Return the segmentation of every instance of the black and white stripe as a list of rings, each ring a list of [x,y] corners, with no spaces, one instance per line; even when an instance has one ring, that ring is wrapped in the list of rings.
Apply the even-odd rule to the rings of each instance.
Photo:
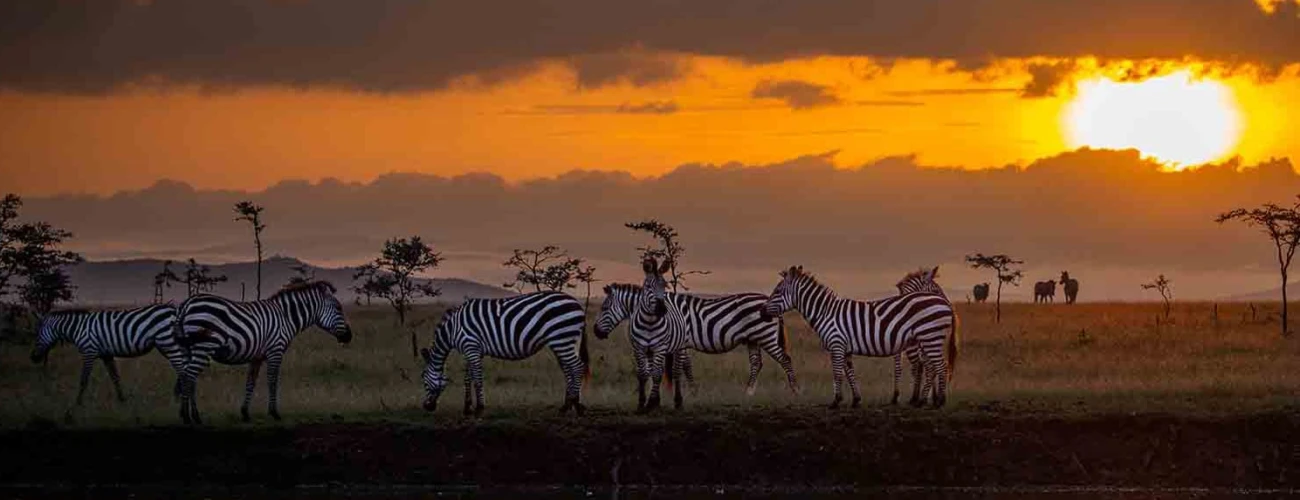
[[[181,416],[187,423],[200,421],[195,398],[195,387],[198,377],[212,360],[229,365],[249,364],[245,395],[241,409],[241,417],[247,421],[250,416],[248,410],[262,363],[267,364],[268,404],[269,414],[279,421],[278,402],[279,373],[285,352],[296,335],[309,327],[316,326],[332,334],[341,343],[350,342],[352,335],[340,303],[334,295],[336,290],[331,283],[319,281],[288,286],[267,299],[250,302],[240,302],[213,295],[196,295],[181,304],[178,313],[183,331],[182,336],[192,342],[191,355],[186,365],[182,383]]]
[[[102,360],[112,380],[119,401],[125,400],[115,362],[118,357],[138,357],[146,354],[155,348],[166,358],[179,377],[183,369],[186,355],[175,339],[176,306],[169,304],[160,304],[135,309],[95,311],[73,310],[51,312],[41,319],[37,327],[37,341],[31,356],[32,362],[41,362],[47,358],[49,350],[58,342],[68,342],[75,345],[82,357],[82,367],[76,405],[81,406],[95,359]]]
[[[428,412],[436,409],[437,401],[449,380],[445,373],[446,359],[453,350],[461,352],[465,360],[465,413],[480,414],[484,407],[482,358],[489,357],[510,360],[523,360],[548,347],[555,355],[566,377],[565,400],[559,412],[564,413],[573,407],[580,416],[586,409],[580,402],[582,379],[588,368],[588,356],[585,335],[585,311],[579,301],[564,293],[547,291],[500,299],[469,299],[462,305],[447,310],[438,324],[432,349],[420,349],[426,364],[423,374],[426,396],[423,406]],[[471,385],[474,391],[472,400]]]
[[[944,296],[931,293],[912,293],[869,302],[840,298],[834,292],[797,266],[782,272],[783,277],[765,306],[765,314],[775,317],[791,309],[799,311],[818,334],[826,351],[830,354],[834,376],[834,399],[830,407],[837,407],[842,400],[841,385],[846,378],[854,395],[853,406],[859,406],[861,398],[855,378],[851,357],[857,355],[880,357],[893,356],[914,342],[919,347],[921,361],[935,372],[936,384],[933,402],[936,407],[945,404],[947,379],[956,360],[955,315],[949,302]]]
[[[749,351],[750,375],[746,390],[749,395],[754,393],[762,364],[762,352],[766,352],[783,367],[786,373],[788,385],[793,392],[798,392],[797,380],[787,351],[783,320],[771,321],[762,318],[762,308],[768,297],[760,294],[737,294],[711,298],[669,293],[667,301],[679,310],[686,321],[687,345],[690,349],[709,354],[727,353],[741,345],[746,345]],[[605,287],[606,298],[597,321],[595,330],[598,338],[606,338],[616,326],[630,317],[642,291],[640,286],[628,284],[613,284]],[[629,337],[636,365],[639,387],[639,400],[644,400],[644,385],[649,376],[646,357],[648,342],[644,335],[629,327]]]
[[[926,397],[931,394],[934,384],[934,373],[922,363],[919,348],[915,342],[907,346],[904,352],[912,369],[913,383],[913,389],[912,396],[909,402],[912,406],[922,406]],[[942,287],[937,283],[938,267],[930,269],[922,269],[908,274],[896,284],[900,295],[905,295],[911,293],[931,293],[947,297]],[[902,377],[901,354],[894,354],[894,389],[891,404],[897,404],[900,381]],[[956,327],[956,316],[954,316],[954,331]]]

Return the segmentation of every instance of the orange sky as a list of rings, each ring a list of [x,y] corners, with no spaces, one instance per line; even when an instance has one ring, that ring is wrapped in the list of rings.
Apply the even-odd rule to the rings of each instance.
[[[664,33],[650,31],[607,50],[604,31],[592,28],[591,47],[567,44],[563,30],[531,33],[537,44],[578,55],[535,57],[524,48],[485,39],[485,48],[451,52],[463,65],[423,75],[402,59],[419,60],[418,48],[368,33],[361,48],[392,55],[395,75],[328,63],[339,47],[303,56],[303,68],[285,67],[297,47],[267,34],[236,31],[224,47],[197,45],[159,56],[130,36],[134,21],[163,31],[149,45],[186,35],[164,31],[189,14],[225,26],[199,2],[164,0],[119,5],[97,38],[87,37],[87,63],[43,66],[40,49],[65,56],[64,45],[35,36],[0,50],[0,62],[21,61],[32,71],[0,86],[0,133],[0,182],[8,189],[32,196],[66,192],[107,193],[146,186],[163,177],[212,188],[258,189],[287,178],[366,181],[389,171],[447,174],[489,170],[511,179],[551,175],[574,169],[614,169],[652,176],[684,163],[766,163],[838,149],[837,163],[851,166],[888,155],[915,154],[923,164],[984,167],[1027,162],[1070,149],[1062,119],[1076,81],[1105,76],[1137,80],[1182,69],[1205,70],[1228,86],[1241,118],[1242,137],[1230,151],[1250,162],[1300,153],[1291,103],[1300,102],[1300,87],[1283,40],[1251,45],[1246,35],[1225,34],[1219,43],[1193,39],[1185,49],[1150,33],[1133,33],[1133,55],[1191,52],[1182,57],[1116,58],[1131,48],[1097,34],[1047,39],[1030,31],[1021,38],[1004,37],[993,19],[960,36],[987,39],[987,57],[972,65],[958,35],[953,43],[923,39],[919,48],[897,46],[900,35],[859,46],[835,38],[802,40],[800,30],[751,55],[729,45],[728,29],[742,33],[744,26],[676,26]],[[321,16],[337,14],[332,3],[245,1],[266,26],[319,7]],[[792,24],[832,20],[838,11],[822,4],[785,14]],[[1263,16],[1256,8],[1208,0],[1190,5],[1250,16]],[[1159,16],[1174,0],[1143,0],[1151,9],[1132,9],[1132,23]],[[933,57],[816,55],[820,52],[908,53],[929,51],[935,45]],[[251,38],[278,50],[238,55]],[[204,66],[205,49],[222,55],[227,63]],[[1026,7],[1011,0],[990,0],[988,9]],[[1079,13],[1021,12],[1048,20]],[[1147,22],[1153,32],[1187,27]],[[1192,13],[1181,21],[1189,27],[1205,21]],[[764,26],[785,34],[777,15]],[[679,39],[699,47],[668,47]],[[962,23],[957,15],[933,23]],[[491,26],[511,23],[494,17]],[[50,29],[51,40],[64,34]]]

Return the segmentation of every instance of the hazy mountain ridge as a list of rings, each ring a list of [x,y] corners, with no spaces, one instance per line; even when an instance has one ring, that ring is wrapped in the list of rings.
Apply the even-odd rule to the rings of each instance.
[[[149,303],[153,300],[155,275],[162,270],[164,259],[130,259],[125,260],[91,261],[70,268],[69,272],[76,287],[76,303],[86,305],[124,305]],[[339,299],[346,303],[352,303],[359,297],[351,290],[354,268],[314,266],[294,258],[276,256],[263,261],[262,297],[267,297],[289,282],[290,278],[298,274],[291,268],[301,264],[307,264],[315,279],[329,281],[337,287]],[[228,281],[217,285],[212,293],[235,299],[253,300],[256,295],[256,262],[237,262],[210,265],[213,275],[227,275]],[[432,282],[443,291],[437,301],[457,303],[469,298],[496,298],[514,295],[511,291],[460,278],[432,278]],[[184,283],[176,283],[164,290],[164,299],[179,301],[185,298],[186,292]],[[177,261],[172,263],[172,271],[183,277],[187,263]]]

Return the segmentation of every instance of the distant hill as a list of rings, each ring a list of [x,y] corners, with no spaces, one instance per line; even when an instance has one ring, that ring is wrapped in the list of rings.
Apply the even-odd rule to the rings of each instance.
[[[1224,297],[1219,300],[1239,302],[1279,302],[1281,298],[1281,287],[1275,287],[1270,289]],[[1288,302],[1292,302],[1300,300],[1300,283],[1293,284],[1288,283],[1287,289],[1288,295]]]
[[[153,298],[153,277],[163,269],[164,261],[159,259],[133,259],[87,262],[68,269],[76,290],[76,303],[84,305],[121,305],[150,303]],[[227,276],[229,281],[217,285],[213,293],[235,299],[241,298],[241,283],[244,289],[243,296],[250,300],[255,299],[256,273],[255,261],[211,265],[212,273]],[[496,298],[515,295],[509,290],[459,278],[436,278],[431,281],[443,291],[438,301],[456,303],[468,298]],[[272,294],[297,274],[291,268],[306,263],[291,257],[273,257],[263,262],[263,297]],[[339,299],[351,304],[358,296],[351,291],[353,268],[321,268],[307,264],[315,278],[331,282],[337,286]],[[186,291],[183,284],[175,284],[164,292],[166,299],[179,301],[185,298]],[[187,264],[178,261],[172,264],[172,271],[182,275]]]

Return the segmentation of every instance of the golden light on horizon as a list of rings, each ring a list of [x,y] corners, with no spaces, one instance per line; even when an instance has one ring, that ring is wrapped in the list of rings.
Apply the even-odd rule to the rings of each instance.
[[[1215,161],[1232,153],[1242,136],[1242,116],[1232,90],[1225,83],[1211,79],[1198,79],[1185,70],[1137,82],[1118,82],[1104,77],[1078,82],[1076,96],[1067,106],[1063,115],[1066,138],[1072,147],[1088,147],[1114,149],[1134,149],[1178,168]]]

